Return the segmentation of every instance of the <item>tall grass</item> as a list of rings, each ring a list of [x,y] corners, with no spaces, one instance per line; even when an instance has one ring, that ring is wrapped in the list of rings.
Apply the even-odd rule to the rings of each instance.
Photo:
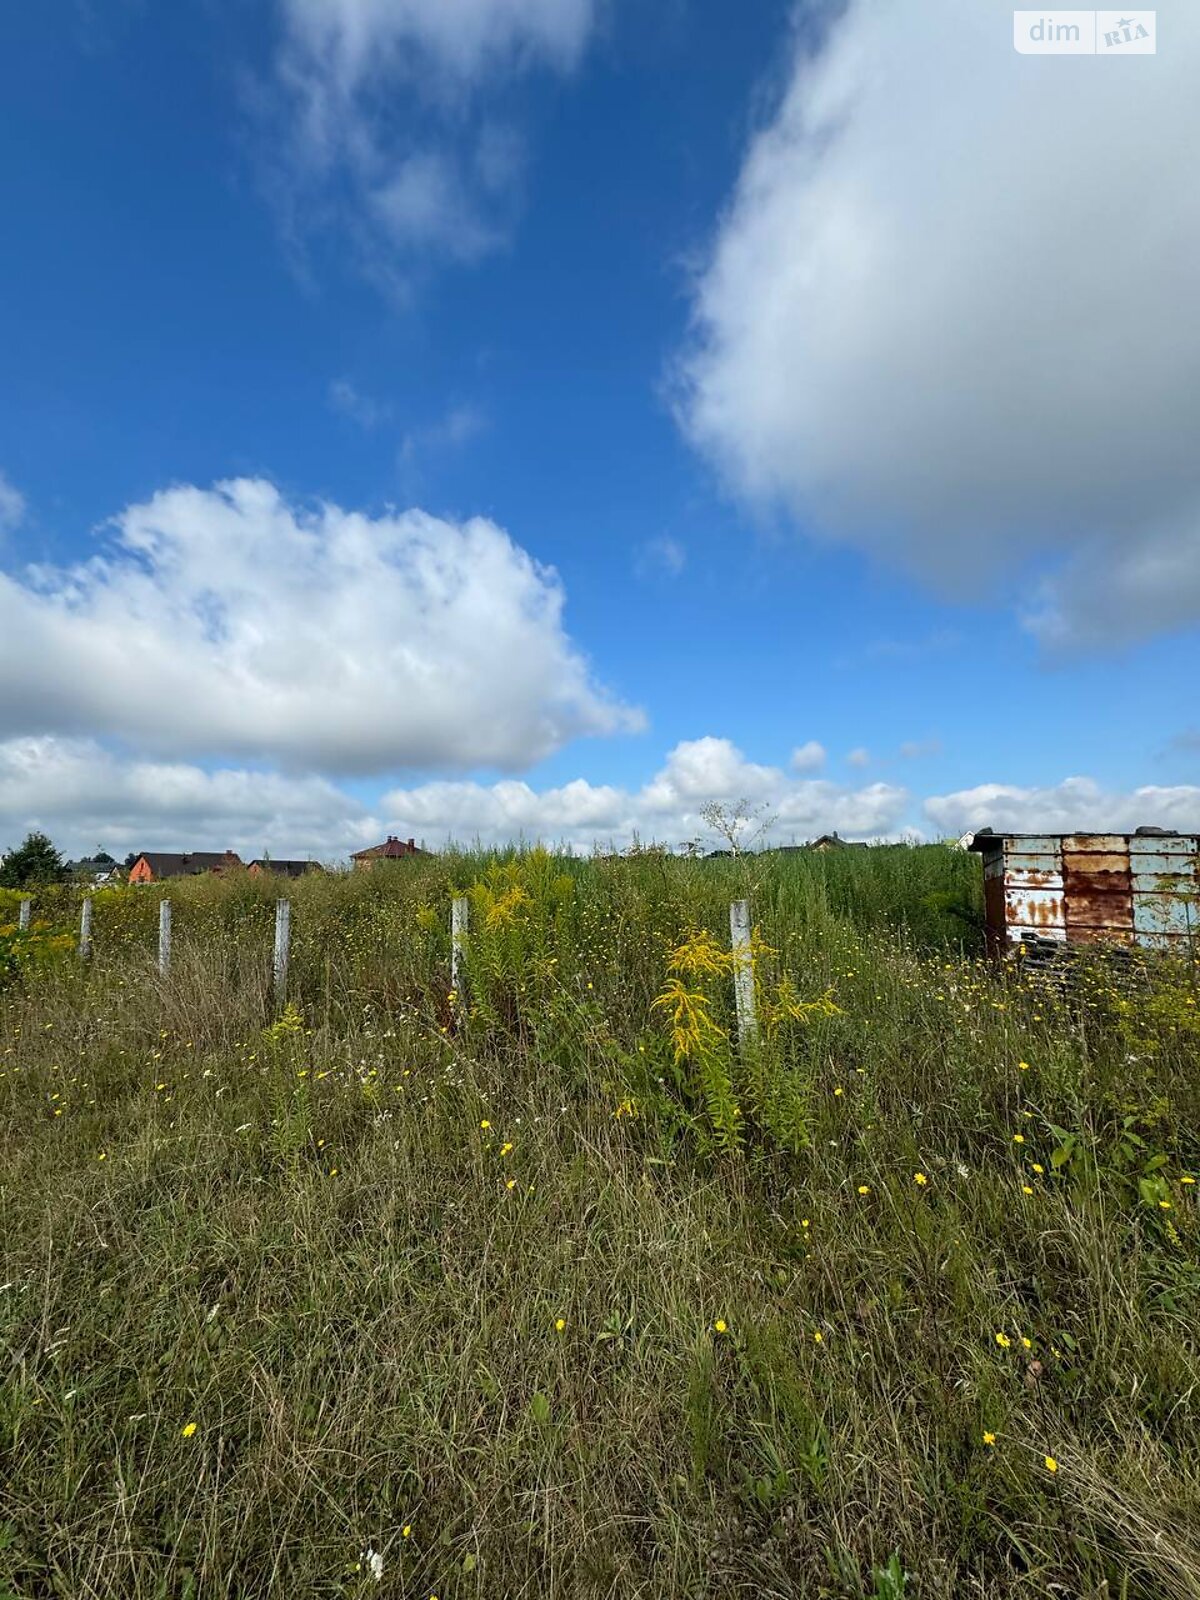
[[[544,1596],[1113,1597],[1178,1600],[1200,1594],[1200,1216],[1200,1035],[1194,969],[1181,965],[1115,983],[1100,961],[1062,994],[989,969],[977,956],[978,864],[951,850],[900,850],[704,862],[450,857],[281,886],[241,878],[172,885],[176,947],[169,977],[155,971],[156,893],[130,890],[96,897],[96,957],[85,971],[67,953],[11,978],[0,999],[0,1591],[21,1596]],[[735,1040],[730,972],[677,964],[714,1023],[702,1049],[680,1034],[662,1005],[673,959],[705,930],[727,947],[729,899],[749,894],[761,940],[755,975],[766,1026],[754,1050]],[[294,901],[290,1007],[277,1011],[269,987],[273,898],[282,891]],[[466,994],[449,995],[448,905],[454,891],[473,902]],[[709,1092],[714,1072],[728,1077],[738,1110],[727,1140]],[[785,994],[835,1005],[787,1015]],[[74,907],[45,903],[37,910],[65,925]]]

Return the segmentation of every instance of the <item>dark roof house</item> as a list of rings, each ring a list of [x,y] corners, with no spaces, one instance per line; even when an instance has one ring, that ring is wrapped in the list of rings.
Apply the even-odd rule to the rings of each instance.
[[[129,870],[128,881],[132,883],[147,883],[175,877],[219,873],[244,865],[234,851],[181,853],[171,852],[145,852],[139,855]]]
[[[123,871],[113,857],[106,852],[102,851],[91,857],[85,857],[66,863],[66,869],[71,878],[77,881],[97,885],[119,881]]]
[[[273,874],[278,876],[290,878],[300,878],[310,872],[320,872],[324,870],[320,863],[309,860],[288,860],[273,858],[257,858],[249,864],[249,872],[253,875]]]

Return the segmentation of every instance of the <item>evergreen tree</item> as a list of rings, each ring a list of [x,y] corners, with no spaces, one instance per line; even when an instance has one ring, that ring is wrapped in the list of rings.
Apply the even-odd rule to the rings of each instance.
[[[61,855],[45,833],[31,832],[18,849],[11,851],[0,865],[0,887],[21,888],[66,881],[67,871]]]

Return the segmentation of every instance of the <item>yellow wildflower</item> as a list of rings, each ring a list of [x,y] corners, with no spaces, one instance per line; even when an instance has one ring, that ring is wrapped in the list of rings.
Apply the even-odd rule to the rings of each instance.
[[[982,1437],[982,1441],[985,1446],[990,1447],[994,1446],[996,1442],[996,1435],[992,1432],[984,1431]]]
[[[1018,1133],[1013,1135],[1013,1142],[1021,1144],[1025,1142],[1023,1134]]]
[[[727,1331],[727,1323],[722,1319],[717,1319],[714,1324],[715,1331],[719,1334],[725,1334]]]
[[[914,1182],[919,1186],[923,1187],[927,1185],[928,1179],[926,1175],[922,1172],[917,1172],[914,1176]]]
[[[560,1317],[555,1322],[555,1330],[560,1333],[565,1330],[566,1323],[564,1318]]]
[[[1011,1341],[1008,1336],[1002,1332],[995,1333],[995,1342],[1002,1348],[1009,1348]]]
[[[190,1438],[196,1433],[198,1426],[197,1421],[190,1421],[181,1428],[181,1436],[185,1438]]]
[[[870,1193],[870,1187],[864,1184],[858,1186],[858,1195],[866,1195]]]
[[[1051,1473],[1056,1473],[1058,1469],[1058,1461],[1053,1457],[1048,1455],[1044,1458],[1046,1469]]]

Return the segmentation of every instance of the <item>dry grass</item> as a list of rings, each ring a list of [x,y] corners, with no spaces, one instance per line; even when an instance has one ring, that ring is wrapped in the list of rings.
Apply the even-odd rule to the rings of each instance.
[[[1062,999],[1000,979],[950,942],[970,923],[972,881],[946,852],[869,860],[860,905],[842,864],[521,861],[502,871],[465,858],[295,887],[294,1021],[271,1022],[269,885],[196,883],[177,892],[175,967],[165,982],[152,968],[154,898],[119,895],[97,906],[97,958],[88,972],[50,961],[0,998],[0,1307],[0,1592],[32,1597],[336,1596],[822,1596],[866,1600],[1069,1595],[1181,1600],[1200,1593],[1198,1185],[1200,1098],[1192,972],[1159,972],[1152,989],[1116,990],[1100,966]],[[744,1105],[738,1153],[720,1153],[699,1064],[674,1065],[664,1015],[651,1009],[673,946],[702,924],[717,932],[732,890],[748,887],[776,957],[762,958],[764,985],[786,970],[805,998],[832,989],[842,1013],[780,1027],[753,1068],[768,1088],[787,1086],[794,1124],[770,1126]],[[445,987],[447,897],[474,883],[471,1010],[456,1027]],[[904,887],[932,902],[903,930]],[[756,1091],[734,1055],[724,1063],[744,1098]],[[731,998],[718,978],[710,1002],[724,1027]]]

